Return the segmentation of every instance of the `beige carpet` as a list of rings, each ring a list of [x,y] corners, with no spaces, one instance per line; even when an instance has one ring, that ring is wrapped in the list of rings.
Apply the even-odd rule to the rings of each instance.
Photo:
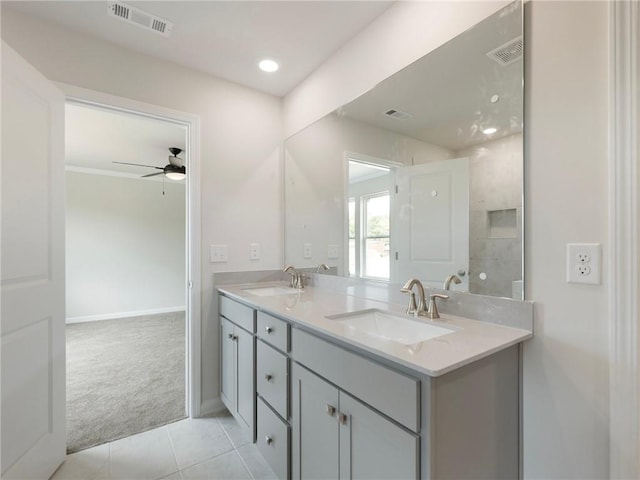
[[[69,453],[144,431],[185,417],[185,312],[178,312],[67,325],[67,449]]]

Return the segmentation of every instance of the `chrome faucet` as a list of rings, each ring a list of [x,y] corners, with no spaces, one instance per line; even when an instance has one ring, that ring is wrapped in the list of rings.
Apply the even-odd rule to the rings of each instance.
[[[448,276],[444,282],[443,287],[444,290],[450,290],[450,285],[452,281],[456,284],[461,284],[461,279],[455,274],[453,274]]]
[[[320,263],[316,268],[315,273],[320,273],[320,270],[322,270],[326,271],[330,269],[330,267],[323,263]]]
[[[283,270],[284,273],[288,273],[291,275],[290,284],[290,288],[304,289],[304,283],[303,276],[291,265],[287,265]]]
[[[411,279],[402,287],[401,292],[410,294],[409,304],[406,313],[415,315],[416,316],[428,316],[428,311],[425,296],[424,288],[421,282],[417,279]],[[418,302],[416,306],[416,299],[413,290],[414,285],[417,286],[418,292]]]

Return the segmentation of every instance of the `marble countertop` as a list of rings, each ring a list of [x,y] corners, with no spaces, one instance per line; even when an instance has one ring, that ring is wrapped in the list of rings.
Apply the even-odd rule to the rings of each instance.
[[[249,289],[266,286],[285,286],[285,283],[262,283],[258,284],[228,285],[218,287],[219,292],[259,310],[289,320],[292,324],[302,326],[325,337],[332,338],[426,375],[439,376],[523,341],[533,336],[531,331],[460,317],[444,314],[438,320],[430,320],[424,317],[415,318],[406,314],[402,306],[329,291],[318,287],[307,287],[302,291],[292,293],[268,296],[253,295]],[[347,327],[344,322],[326,317],[369,309],[377,309],[406,317],[419,322],[424,322],[454,330],[452,333],[409,345],[365,333]]]

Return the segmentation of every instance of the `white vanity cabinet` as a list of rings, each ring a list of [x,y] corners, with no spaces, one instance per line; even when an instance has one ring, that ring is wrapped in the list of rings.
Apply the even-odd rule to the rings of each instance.
[[[294,364],[292,377],[293,407],[292,478],[297,479],[418,479],[420,474],[419,464],[420,452],[418,435],[408,431],[325,380],[298,364]]]
[[[220,295],[221,378],[221,398],[224,404],[239,422],[253,431],[255,423],[255,338],[253,334],[255,330],[255,310],[225,297]]]

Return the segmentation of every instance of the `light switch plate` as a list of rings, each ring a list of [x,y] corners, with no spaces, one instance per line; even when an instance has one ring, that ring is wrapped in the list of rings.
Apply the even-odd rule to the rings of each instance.
[[[228,250],[227,245],[210,245],[210,263],[223,263],[228,261]]]
[[[328,245],[328,249],[327,256],[328,259],[338,259],[339,257],[339,246],[337,245]]]

